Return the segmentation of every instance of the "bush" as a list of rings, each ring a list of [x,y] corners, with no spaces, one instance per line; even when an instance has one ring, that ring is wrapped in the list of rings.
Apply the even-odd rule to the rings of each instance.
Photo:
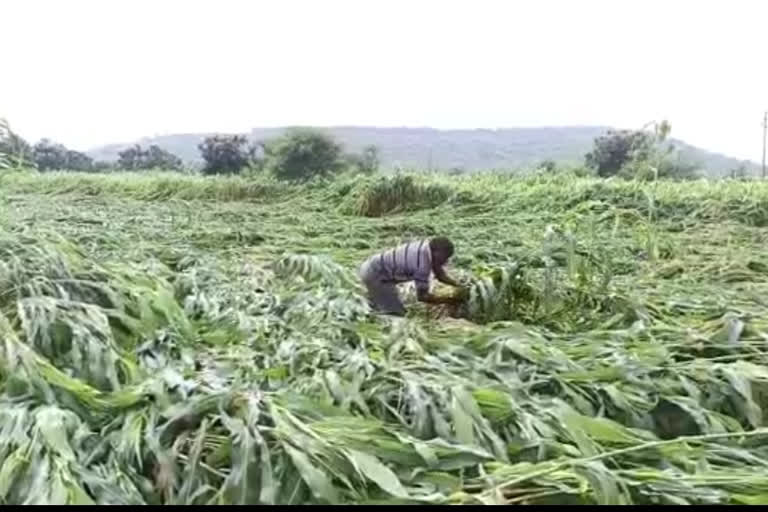
[[[386,177],[382,176],[374,180],[366,179],[361,181],[349,191],[341,206],[341,210],[346,213],[370,217],[378,217],[386,214],[404,211],[410,211],[435,207],[447,201],[451,196],[453,191],[447,186],[436,184],[423,184],[416,181],[413,176],[403,175],[397,175],[393,177]]]
[[[557,171],[557,165],[555,161],[548,159],[541,162],[537,167],[546,173],[553,173]]]
[[[205,165],[202,170],[203,174],[211,175],[216,174],[240,174],[250,163],[249,150],[247,137],[240,135],[215,135],[217,136],[207,137],[198,147],[205,162]]]
[[[287,180],[306,180],[314,177],[335,174],[343,167],[342,157],[342,147],[330,136],[314,129],[290,129],[286,134],[266,144],[267,166],[276,178]]]
[[[118,167],[125,170],[148,170],[152,169],[175,170],[180,170],[182,167],[182,162],[180,158],[156,145],[151,145],[145,150],[138,144],[119,153],[118,154],[119,158],[117,164]]]
[[[344,155],[343,159],[348,168],[355,173],[368,175],[373,174],[378,171],[379,167],[378,149],[375,145],[370,145],[365,147],[361,153],[352,153]]]
[[[0,167],[5,168],[15,167],[18,168],[28,166],[32,163],[32,147],[23,138],[12,131],[8,122],[4,119],[0,119]]]
[[[627,179],[635,179],[643,181],[652,181],[658,179],[668,179],[677,180],[692,179],[697,177],[696,166],[690,163],[682,161],[679,158],[675,159],[667,155],[664,155],[656,161],[642,160],[633,160],[629,162],[619,171],[618,176]]]
[[[39,171],[61,170],[82,171],[91,171],[93,168],[93,161],[90,157],[83,153],[67,149],[64,145],[53,142],[48,139],[42,139],[32,148],[32,157]]]
[[[594,140],[593,150],[585,156],[585,162],[587,166],[595,169],[599,177],[607,177],[615,175],[633,158],[633,154],[638,154],[642,157],[649,149],[653,142],[651,137],[647,132],[625,130],[617,131],[609,130],[606,135],[598,137]]]

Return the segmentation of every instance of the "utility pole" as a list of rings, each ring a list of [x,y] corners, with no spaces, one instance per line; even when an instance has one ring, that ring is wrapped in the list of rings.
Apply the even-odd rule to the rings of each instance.
[[[766,177],[766,135],[768,132],[768,111],[764,112],[763,129],[763,140],[762,163],[762,178],[765,179]]]

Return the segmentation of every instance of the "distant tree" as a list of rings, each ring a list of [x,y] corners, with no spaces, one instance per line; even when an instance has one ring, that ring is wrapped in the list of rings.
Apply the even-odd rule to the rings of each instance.
[[[554,173],[557,169],[557,163],[550,159],[546,159],[541,162],[538,167],[544,171],[548,173]]]
[[[118,159],[117,166],[122,169],[129,170],[147,170],[151,169],[178,170],[182,169],[182,162],[180,158],[156,145],[150,145],[146,150],[137,144],[118,153]]]
[[[727,174],[731,179],[735,179],[742,180],[746,179],[749,173],[746,165],[743,163],[729,170]]]
[[[34,145],[32,149],[32,158],[39,171],[61,170],[82,171],[89,171],[93,170],[93,160],[85,154],[80,152],[68,149],[63,145],[44,138]]]
[[[10,125],[6,120],[0,118],[0,162],[5,168],[12,167],[25,167],[33,164],[32,157],[32,146],[20,136],[11,130]]]
[[[342,147],[331,136],[317,130],[301,128],[296,128],[290,130],[282,136],[266,144],[268,169],[278,178],[288,180],[303,180],[318,176],[322,176],[335,173],[342,167]],[[365,164],[364,157],[360,163]]]
[[[151,169],[178,170],[182,169],[182,160],[175,155],[163,149],[156,145],[150,145],[146,153],[146,168]]]
[[[119,168],[116,162],[104,161],[94,161],[92,165],[92,170],[95,172],[111,172],[116,170]]]
[[[34,145],[33,150],[33,158],[39,170],[41,171],[66,169],[67,163],[67,148],[61,144],[58,144],[44,138]]]
[[[362,149],[362,160],[360,168],[360,171],[367,174],[375,173],[379,168],[380,163],[379,156],[379,150],[377,146],[373,145],[368,145]]]
[[[615,175],[635,156],[642,158],[648,151],[652,143],[652,137],[644,131],[623,130],[619,131],[609,130],[606,134],[595,139],[592,151],[585,156],[586,165],[596,170],[598,176],[607,177]]]
[[[372,174],[378,171],[379,166],[378,149],[375,145],[369,145],[362,149],[362,153],[350,153],[343,155],[342,159],[346,167],[358,173],[365,174]]]
[[[239,174],[249,165],[250,159],[250,151],[247,138],[241,135],[215,135],[217,136],[207,137],[198,147],[205,162],[205,167],[201,170],[205,174]]]
[[[72,150],[67,150],[66,155],[66,163],[64,169],[75,171],[92,171],[93,159],[84,153]]]
[[[247,154],[249,162],[248,164],[252,172],[260,172],[264,170],[266,163],[266,144],[262,141],[257,141],[248,144],[247,149]]]
[[[668,179],[689,179],[697,177],[697,167],[691,163],[683,160],[680,153],[675,146],[666,142],[668,136],[672,128],[666,120],[660,123],[649,123],[653,125],[653,131],[637,131],[614,133],[612,137],[606,137],[607,143],[602,145],[596,143],[596,150],[591,155],[602,155],[607,157],[601,161],[611,163],[606,166],[593,165],[600,176],[611,176],[615,175],[629,179],[652,180],[663,178]],[[620,161],[622,162],[620,169],[615,170],[615,164]],[[605,152],[600,150],[608,148]]]
[[[119,152],[118,157],[117,165],[120,169],[129,170],[137,170],[143,168],[143,163],[146,157],[146,151],[143,150],[140,145],[135,145],[131,147]]]

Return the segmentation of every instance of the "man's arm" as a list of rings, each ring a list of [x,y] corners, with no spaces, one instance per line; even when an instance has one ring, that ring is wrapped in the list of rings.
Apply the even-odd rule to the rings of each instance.
[[[427,289],[417,288],[417,299],[421,302],[432,304],[454,304],[460,301],[456,297],[448,296],[438,296],[431,293]]]
[[[433,272],[437,280],[445,284],[455,287],[461,287],[461,284],[447,275],[443,267],[439,266],[433,268]]]

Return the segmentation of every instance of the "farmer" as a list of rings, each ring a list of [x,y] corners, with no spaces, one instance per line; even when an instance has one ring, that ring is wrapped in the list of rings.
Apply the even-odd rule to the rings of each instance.
[[[456,288],[461,286],[444,272],[443,266],[454,253],[453,243],[446,237],[436,237],[430,239],[415,241],[400,245],[370,257],[360,266],[360,277],[367,288],[369,301],[372,308],[380,313],[401,316],[406,313],[395,285],[413,280],[415,284],[418,301],[431,304],[451,304],[459,301],[454,297],[442,297],[431,294],[429,284],[430,274],[434,273],[436,280]]]

